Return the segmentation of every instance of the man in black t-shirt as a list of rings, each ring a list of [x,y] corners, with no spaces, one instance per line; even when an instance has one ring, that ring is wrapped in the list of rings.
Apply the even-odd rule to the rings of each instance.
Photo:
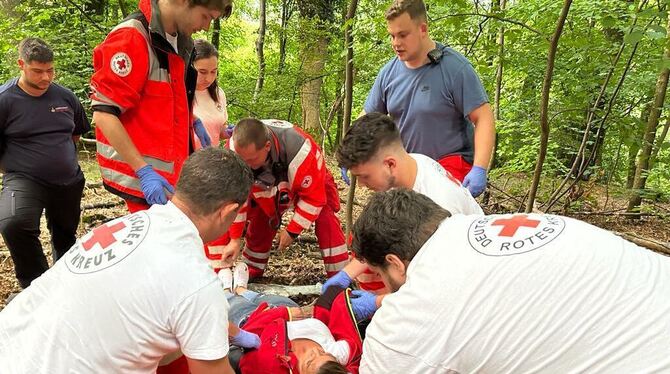
[[[16,276],[22,288],[28,287],[30,283],[49,268],[39,240],[41,214],[44,209],[51,238],[54,262],[74,244],[80,217],[80,203],[85,182],[77,158],[76,142],[80,135],[90,130],[90,124],[78,99],[70,90],[52,82],[54,77],[53,52],[45,42],[36,38],[26,38],[19,45],[19,59],[20,77],[12,79],[0,87],[0,168],[3,172],[2,189],[0,196],[0,231],[14,261]]]

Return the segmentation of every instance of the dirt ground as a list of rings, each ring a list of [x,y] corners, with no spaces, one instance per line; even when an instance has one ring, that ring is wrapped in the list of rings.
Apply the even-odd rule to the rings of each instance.
[[[658,216],[646,216],[638,220],[631,220],[624,216],[618,215],[625,206],[625,199],[614,196],[609,197],[605,210],[603,198],[607,194],[601,188],[592,186],[584,199],[587,203],[580,207],[581,214],[566,214],[586,221],[606,229],[624,233],[632,233],[642,237],[649,238],[665,243],[670,243],[670,205],[657,204],[654,208]],[[295,285],[307,285],[325,281],[325,275],[313,229],[299,238],[286,252],[278,253],[274,249],[264,278],[260,282]],[[100,180],[93,153],[81,153],[80,158],[82,167],[87,177],[87,187],[84,192],[82,218],[78,231],[79,237],[99,225],[126,213],[125,207],[118,198],[104,190],[99,184]],[[0,238],[0,309],[4,307],[6,298],[10,293],[21,291],[14,275],[13,263],[5,244]],[[486,213],[508,213],[518,209],[518,201],[524,197],[517,197],[491,189],[489,204],[483,205]],[[342,205],[339,215],[343,225],[345,221],[344,209],[348,188],[339,177],[339,171],[331,161],[329,165],[338,184]],[[354,218],[358,215],[370,194],[367,189],[357,188],[354,209]],[[51,252],[48,232],[43,218],[40,239],[50,262]],[[497,185],[503,185],[502,177],[491,182]],[[95,207],[103,204],[116,206],[106,207]],[[597,213],[606,210],[614,213]]]

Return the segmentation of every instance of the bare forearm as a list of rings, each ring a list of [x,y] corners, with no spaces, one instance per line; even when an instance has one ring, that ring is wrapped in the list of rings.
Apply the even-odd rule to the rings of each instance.
[[[344,267],[343,271],[352,279],[354,279],[360,275],[367,269],[367,265],[366,265],[359,260],[355,258],[354,258]]]
[[[486,104],[476,110],[476,116],[470,116],[475,126],[474,137],[474,165],[484,168],[488,168],[495,142],[495,130],[494,117],[489,104]]]
[[[123,125],[115,115],[108,113],[96,111],[93,115],[93,120],[98,128],[100,129],[115,150],[120,154],[121,158],[129,164],[135,171],[146,165],[146,163],[141,156],[139,152],[130,138]]]

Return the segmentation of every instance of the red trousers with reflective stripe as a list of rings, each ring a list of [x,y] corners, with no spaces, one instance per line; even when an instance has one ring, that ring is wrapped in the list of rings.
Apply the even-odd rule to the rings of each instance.
[[[442,158],[438,160],[438,163],[453,176],[461,182],[463,182],[464,178],[468,174],[472,167],[472,164],[468,163],[461,155],[455,154],[457,155],[449,155]]]
[[[340,207],[339,202],[339,196],[332,176],[328,172],[326,180],[327,203],[322,209],[315,222],[315,231],[328,277],[334,275],[346,265],[349,256],[340,222],[336,214]],[[268,261],[273,240],[277,232],[270,224],[271,218],[258,206],[250,206],[247,212],[248,225],[245,238],[246,244],[243,252],[244,260],[249,266],[250,277],[254,278],[262,275]],[[283,214],[282,210],[279,215]]]

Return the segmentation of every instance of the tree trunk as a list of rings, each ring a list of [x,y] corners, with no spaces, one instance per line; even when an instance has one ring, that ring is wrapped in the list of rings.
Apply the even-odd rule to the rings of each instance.
[[[553,71],[558,44],[572,1],[573,0],[564,0],[561,13],[557,22],[556,29],[551,39],[547,62],[547,66],[544,79],[540,107],[540,113],[541,141],[537,161],[525,211],[529,213],[533,211],[535,198],[539,184],[548,144],[549,133],[548,112],[548,107],[549,97],[553,76]]]
[[[289,20],[292,14],[292,10],[293,0],[282,0],[281,16],[279,36],[279,54],[278,73],[282,73],[285,67],[286,54],[287,38],[287,28]]]
[[[259,9],[260,17],[260,24],[258,33],[258,37],[256,43],[256,49],[258,60],[258,65],[259,69],[253,99],[254,103],[256,102],[261,91],[263,87],[264,81],[265,71],[266,65],[264,55],[264,45],[266,30],[266,8],[267,0],[260,0],[260,5]]]
[[[498,33],[498,41],[497,39],[498,49],[497,53],[498,57],[498,63],[496,71],[496,80],[494,104],[494,114],[496,122],[500,119],[500,103],[504,65],[504,36],[505,32],[504,23],[501,22]],[[489,165],[489,170],[491,170],[495,165],[498,141],[496,136],[496,140]],[[506,6],[506,0],[500,0],[498,7],[500,11],[504,11]]]
[[[320,106],[321,87],[323,82],[323,75],[327,54],[328,40],[327,36],[328,31],[326,26],[333,16],[333,1],[309,0],[300,0],[298,5],[302,19],[301,52],[302,56],[302,81],[300,89],[302,116],[302,124],[305,129],[316,131],[321,127]]]
[[[633,135],[630,137],[635,141],[629,145],[628,158],[627,180],[626,187],[629,190],[633,188],[637,163],[637,159],[640,148],[640,143],[637,142],[638,139],[642,138],[644,128],[636,125]],[[649,115],[651,111],[651,103],[645,105],[640,117],[640,123],[645,123],[648,121]]]
[[[212,37],[211,42],[217,50],[218,52],[220,45],[220,34],[221,26],[220,19],[218,18],[214,20],[213,27]]]
[[[665,99],[670,73],[670,69],[664,68],[659,75],[656,84],[654,99],[654,103],[651,109],[644,133],[644,139],[638,159],[632,195],[629,200],[628,208],[628,212],[638,212],[642,198],[641,192],[645,187],[648,174],[651,169],[650,158],[653,148],[660,116]],[[670,36],[669,34],[664,53],[664,60],[670,59]],[[668,23],[666,29],[670,29],[670,13],[668,16]]]
[[[670,115],[666,120],[665,124],[662,130],[661,134],[655,141],[654,148],[650,157],[649,169],[652,169],[658,156],[659,151],[665,140],[670,129]]]
[[[354,19],[356,12],[358,0],[351,0],[345,20],[344,43],[346,48],[345,73],[345,96],[342,132],[341,139],[350,127],[353,97],[353,52],[352,19]],[[355,192],[356,182],[356,178],[352,176],[348,197],[348,203],[346,207],[345,217],[346,225],[346,238],[351,233],[353,221],[353,204],[350,204],[353,200]]]
[[[119,8],[122,14],[123,18],[127,17],[129,15],[125,2],[125,0],[118,0]]]

